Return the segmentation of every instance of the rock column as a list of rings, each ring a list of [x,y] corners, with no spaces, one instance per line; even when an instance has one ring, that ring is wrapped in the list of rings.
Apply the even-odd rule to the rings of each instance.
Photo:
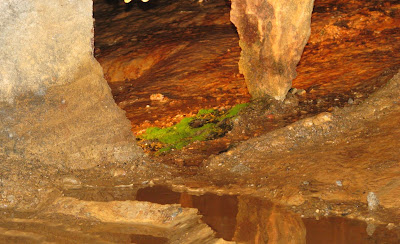
[[[136,159],[142,156],[142,151],[136,146],[134,138],[130,130],[130,123],[126,118],[123,111],[116,106],[100,66],[93,56],[93,35],[92,0],[56,0],[52,1],[34,0],[29,1],[1,0],[0,6],[0,158],[40,162],[74,168],[87,168],[103,162],[124,162]]]
[[[287,92],[291,87],[292,80],[296,77],[296,66],[299,61],[305,45],[310,35],[310,26],[312,9],[314,0],[232,0],[231,16],[231,20],[237,28],[240,39],[240,46],[242,49],[239,65],[240,71],[245,77],[250,94],[255,98],[269,95],[278,100],[283,100]]]

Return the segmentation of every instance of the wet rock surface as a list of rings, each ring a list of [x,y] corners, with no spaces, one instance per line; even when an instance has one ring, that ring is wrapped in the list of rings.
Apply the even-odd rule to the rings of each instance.
[[[293,90],[282,104],[266,99],[257,100],[235,121],[231,133],[216,140],[195,143],[180,151],[161,157],[144,157],[139,160],[120,163],[96,163],[87,168],[71,168],[1,156],[1,195],[0,241],[39,243],[46,241],[67,241],[73,238],[82,242],[168,242],[168,230],[149,227],[156,235],[149,234],[149,229],[134,234],[130,226],[107,222],[116,216],[112,209],[128,214],[129,206],[150,206],[143,209],[143,214],[150,213],[156,209],[167,209],[165,217],[178,217],[184,212],[195,212],[195,207],[204,215],[202,208],[196,202],[205,201],[208,208],[224,208],[237,204],[237,209],[232,211],[228,222],[231,229],[224,237],[219,226],[203,220],[216,231],[217,238],[264,241],[278,237],[292,227],[297,230],[295,238],[300,243],[304,241],[304,227],[309,234],[305,236],[307,243],[319,243],[323,240],[340,243],[375,243],[379,242],[396,243],[400,239],[399,186],[399,146],[400,100],[398,76],[385,85],[399,71],[398,31],[399,4],[395,1],[360,1],[344,2],[316,1],[313,15],[312,30],[312,35],[298,67],[298,75],[293,86],[300,91]],[[98,32],[96,54],[102,63],[109,79],[117,78],[110,83],[114,96],[120,107],[124,107],[137,132],[151,125],[167,125],[204,107],[226,107],[250,99],[245,90],[243,77],[236,75],[240,50],[237,37],[229,26],[229,10],[224,2],[210,1],[200,5],[196,2],[175,5],[161,2],[159,7],[143,11],[135,7],[126,12],[124,5],[115,8],[100,1],[95,3],[95,16],[104,15],[112,19],[97,18],[97,31],[108,27],[121,34]],[[143,58],[140,62],[148,65],[133,72],[135,76],[125,77],[130,71],[118,77],[106,59],[119,63],[118,57],[128,62],[141,53],[157,53],[157,47],[164,43],[168,59]],[[157,204],[139,203],[134,201],[156,202],[143,192],[149,191],[152,198],[162,198],[165,193],[149,190],[133,189],[134,184],[144,188],[156,184],[168,185],[178,192],[177,201],[165,201]],[[210,47],[203,57],[212,57],[216,52],[219,56],[206,65],[194,54],[205,47]],[[253,206],[273,206],[277,204],[283,213],[270,210],[252,210]],[[179,46],[176,41],[186,38],[198,45]],[[263,232],[267,218],[269,226],[283,227],[273,232]],[[214,211],[209,218],[220,224],[222,215]],[[197,197],[211,192],[216,193],[209,202]],[[199,19],[209,20],[213,23],[205,26],[197,25]],[[152,94],[163,94],[164,100],[151,99]],[[219,194],[226,198],[222,204],[215,200]],[[190,219],[199,219],[199,215],[184,215]],[[154,222],[155,226],[164,224],[162,218]],[[251,230],[236,228],[244,225],[251,226]],[[178,67],[190,67],[188,74]],[[138,39],[128,36],[128,32],[134,32]],[[244,221],[246,215],[251,217],[251,223]],[[130,38],[134,45],[124,42]],[[156,27],[161,23],[169,28]],[[201,16],[193,20],[191,14]],[[346,217],[332,220],[332,216]],[[274,202],[268,205],[265,199]],[[383,86],[382,90],[371,94]]]
[[[174,191],[164,186],[157,186],[149,187],[137,185],[120,187],[95,187],[63,190],[63,197],[58,197],[39,212],[24,213],[3,211],[0,220],[0,240],[6,242],[22,242],[39,243],[47,241],[58,242],[70,242],[73,238],[74,242],[119,243],[272,243],[319,243],[323,242],[336,243],[382,243],[395,243],[398,238],[395,225],[391,223],[387,225],[369,223],[338,217],[329,217],[305,218],[286,207],[277,205],[265,199],[246,195],[218,195],[207,193]]]
[[[398,223],[396,192],[398,132],[396,126],[398,122],[398,88],[395,80],[384,92],[367,98],[375,91],[384,85],[398,72],[400,61],[398,54],[398,31],[399,4],[393,1],[355,1],[349,2],[315,1],[311,27],[311,36],[297,68],[298,75],[284,103],[276,103],[268,99],[261,99],[252,103],[234,122],[233,130],[224,137],[212,141],[195,143],[179,151],[155,159],[168,164],[178,166],[181,173],[186,174],[166,181],[188,190],[199,189],[221,193],[249,193],[259,196],[265,196],[281,203],[294,206],[292,210],[307,217],[319,218],[326,215],[337,215],[366,220],[375,223]],[[114,88],[115,99],[128,109],[137,105],[144,108],[148,104],[147,111],[155,117],[149,119],[149,113],[136,114],[131,120],[139,124],[143,117],[147,120],[145,126],[133,126],[135,132],[152,125],[163,126],[174,121],[169,114],[164,121],[160,120],[165,104],[151,102],[135,103],[124,103],[123,93]],[[381,205],[372,212],[368,211],[368,192],[374,192]],[[150,93],[142,96],[144,101],[157,93],[166,94],[166,88],[153,85]],[[210,95],[207,100],[211,103],[204,106],[221,107],[213,102],[216,95]],[[210,13],[216,10],[207,7],[219,3],[215,1],[201,6]],[[229,46],[232,55],[239,57],[240,49]],[[215,85],[225,92],[230,90],[222,82]],[[146,36],[153,41],[158,40],[155,34],[147,32]],[[192,106],[194,113],[182,113],[179,108],[175,114],[179,115],[196,113],[198,109]],[[190,87],[191,81],[181,77],[176,84],[183,81]],[[196,86],[209,87],[207,82],[195,82]],[[128,78],[124,82],[133,84],[137,80]],[[219,42],[213,41],[213,48],[218,48]],[[161,73],[147,70],[152,73],[157,77]],[[237,72],[236,66],[232,65],[231,71]],[[188,24],[186,30],[196,29]],[[124,90],[132,95],[134,90]],[[193,165],[203,165],[200,170]],[[228,45],[219,46],[223,51]],[[99,57],[105,59],[100,50]],[[227,98],[233,93],[226,92]],[[217,35],[226,35],[220,31]],[[204,57],[206,64],[210,60]],[[140,16],[140,11],[133,10]]]
[[[34,221],[30,216],[6,215],[1,219],[5,230],[4,238],[22,238],[46,240],[36,222],[46,220],[45,229],[56,235],[55,239],[70,235],[71,227],[66,227],[65,232],[46,225],[62,218],[70,226],[70,217],[47,214],[53,210],[59,211],[70,204],[65,211],[72,211],[72,226],[82,226],[74,232],[77,238],[93,238],[92,233],[101,233],[99,240],[107,240],[117,242],[131,238],[160,241],[164,241],[165,235],[148,235],[147,231],[132,234],[128,231],[115,237],[115,226],[90,214],[91,210],[79,211],[78,215],[73,214],[75,206],[100,206],[106,218],[114,218],[113,214],[107,214],[103,210],[108,209],[115,200],[117,204],[131,204],[118,202],[138,200],[168,204],[180,203],[184,207],[201,208],[189,194],[201,195],[208,192],[244,196],[238,206],[242,213],[233,210],[231,220],[236,222],[234,234],[228,234],[235,240],[272,240],[288,230],[298,229],[292,237],[298,242],[304,241],[303,224],[312,235],[306,236],[307,243],[316,243],[329,237],[333,241],[348,243],[359,239],[361,244],[385,240],[394,244],[399,238],[398,185],[399,164],[398,145],[400,109],[399,76],[396,76],[389,84],[361,104],[340,109],[305,119],[280,129],[249,140],[216,157],[209,158],[200,171],[191,176],[166,165],[146,160],[140,164],[102,165],[94,169],[61,172],[42,167],[25,172],[28,177],[8,171],[9,176],[4,176],[3,186],[9,186],[11,190],[2,194],[11,204],[15,197],[17,205],[2,206],[6,209],[37,210],[40,215],[34,214]],[[144,187],[160,183],[171,185],[175,191],[183,192],[172,200],[157,202],[164,197],[164,191],[141,190],[125,191],[137,183]],[[265,197],[281,205],[285,212],[274,213],[267,209],[254,211],[253,206],[259,206]],[[347,223],[341,239],[327,231],[323,237],[318,230],[320,224],[325,227],[321,231],[335,230],[340,223]],[[253,216],[251,231],[241,227],[241,215]],[[344,222],[340,219],[326,221],[325,217],[340,216],[362,220],[367,222]],[[266,233],[253,230],[259,228],[266,218],[270,220]],[[207,207],[215,209],[219,204],[211,201]],[[219,214],[215,213],[209,217],[219,222]],[[27,202],[36,202],[39,206],[31,206]],[[41,182],[41,186],[34,185],[30,182]],[[246,195],[251,195],[254,200],[247,200]],[[114,176],[117,171],[125,173]],[[244,221],[245,226],[250,226],[248,221]],[[124,229],[117,223],[118,230]],[[227,201],[220,206],[227,207]],[[36,229],[27,233],[30,228]],[[101,205],[105,201],[111,203]],[[34,178],[40,175],[44,178]],[[109,191],[110,185],[114,190]]]
[[[297,69],[298,75],[293,82],[293,87],[306,89],[308,96],[316,98],[326,96],[333,96],[340,99],[345,98],[365,97],[388,81],[399,70],[399,44],[399,32],[400,24],[398,20],[400,14],[398,1],[342,1],[316,0],[314,6],[311,23],[311,35]]]
[[[239,75],[238,64],[241,50],[239,46],[239,37],[230,21],[230,9],[228,1],[204,1],[200,4],[196,1],[160,1],[143,11],[143,6],[132,5],[127,12],[123,3],[117,6],[109,5],[102,1],[94,1],[95,33],[95,52],[109,82],[117,104],[127,112],[127,116],[132,122],[132,129],[136,134],[151,126],[165,127],[177,122],[186,116],[192,115],[202,108],[222,108],[249,101],[249,96],[243,76]],[[302,94],[310,105],[323,102],[331,107],[341,106],[351,99],[362,100],[385,83],[396,73],[400,66],[399,47],[399,4],[395,1],[341,1],[317,0],[314,4],[311,26],[311,35],[297,68],[297,76],[293,83],[293,87],[306,90]],[[151,101],[151,94],[161,94],[170,99],[165,102]]]
[[[326,113],[302,120],[278,130],[249,140],[224,154],[211,158],[205,165],[203,174],[210,175],[215,175],[214,184],[219,186],[223,185],[230,190],[246,186],[253,189],[255,193],[262,194],[286,204],[302,207],[302,205],[309,207],[313,197],[319,199],[328,207],[334,202],[359,202],[356,208],[351,208],[347,211],[341,210],[341,214],[355,216],[368,209],[373,218],[380,221],[399,221],[397,196],[398,164],[399,131],[398,126],[400,116],[399,97],[399,74],[381,90],[372,96],[361,105],[337,110],[331,113]],[[378,207],[394,213],[389,219],[381,218],[377,212]],[[230,170],[240,164],[250,168],[250,172],[237,172]]]
[[[95,49],[96,57],[102,65],[107,79],[110,83],[117,104],[127,112],[127,117],[132,121],[132,130],[137,133],[151,126],[157,126],[164,127],[180,121],[184,116],[197,113],[200,108],[227,107],[248,101],[250,97],[245,86],[244,80],[238,71],[238,65],[240,49],[238,45],[238,35],[229,20],[229,4],[224,1],[206,1],[202,4],[196,1],[160,1],[152,8],[145,11],[134,5],[129,11],[125,11],[125,7],[121,4],[116,10],[102,1],[94,1],[94,16],[96,20],[95,35]],[[164,102],[150,99],[153,94],[161,94],[168,100]]]
[[[45,242],[68,243],[231,243],[215,237],[211,228],[200,221],[201,216],[197,214],[197,209],[191,208],[183,208],[176,204],[172,205],[163,205],[147,202],[130,201],[90,202],[67,197],[62,197],[57,199],[43,211],[39,213],[23,214],[9,218],[0,218],[0,240],[5,242],[22,243],[41,243]]]

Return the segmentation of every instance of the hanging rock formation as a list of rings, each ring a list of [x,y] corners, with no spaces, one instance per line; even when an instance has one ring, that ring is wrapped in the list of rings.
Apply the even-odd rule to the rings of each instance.
[[[296,75],[296,66],[299,61],[305,45],[310,35],[310,26],[312,9],[314,0],[290,0],[286,1],[274,0],[232,0],[231,16],[231,20],[237,28],[239,34],[242,51],[239,63],[240,72],[244,74],[249,91],[252,96],[257,98],[262,96],[269,95],[279,100],[283,100],[291,86],[292,81]]]
[[[55,164],[71,168],[87,168],[102,162],[123,162],[139,158],[143,152],[136,146],[134,138],[130,130],[130,122],[124,117],[124,112],[116,106],[100,66],[93,56],[93,33],[92,0],[47,1],[35,0],[22,2],[13,0],[2,0],[0,6],[0,76],[0,158],[30,161],[40,161],[44,163]]]

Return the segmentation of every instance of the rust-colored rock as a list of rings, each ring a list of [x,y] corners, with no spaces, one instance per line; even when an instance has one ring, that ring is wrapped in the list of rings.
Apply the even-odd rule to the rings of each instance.
[[[240,72],[244,74],[250,94],[254,97],[260,97],[269,95],[279,100],[283,100],[288,90],[290,89],[292,81],[296,76],[296,66],[299,61],[305,45],[310,35],[310,26],[312,9],[314,0],[292,0],[288,1],[270,0],[232,0],[231,20],[237,27],[240,39],[240,47],[242,48],[241,57],[239,63]]]

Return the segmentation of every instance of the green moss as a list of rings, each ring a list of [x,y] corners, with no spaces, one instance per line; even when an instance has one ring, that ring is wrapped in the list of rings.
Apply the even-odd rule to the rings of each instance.
[[[244,103],[242,104],[238,104],[236,105],[227,112],[223,117],[224,118],[231,118],[237,116],[240,111],[244,108],[250,105],[248,103]]]
[[[199,111],[197,115],[198,116],[212,113],[218,110],[212,109],[203,109],[199,110]]]
[[[225,112],[212,109],[201,109],[196,116],[182,119],[179,123],[173,126],[165,128],[152,127],[147,129],[145,133],[139,136],[139,139],[161,142],[165,146],[158,151],[160,153],[169,151],[172,149],[181,149],[191,143],[197,141],[202,141],[215,138],[223,135],[227,132],[221,128],[220,122],[226,119],[230,119],[236,116],[242,108],[248,106],[248,104],[240,104]]]

